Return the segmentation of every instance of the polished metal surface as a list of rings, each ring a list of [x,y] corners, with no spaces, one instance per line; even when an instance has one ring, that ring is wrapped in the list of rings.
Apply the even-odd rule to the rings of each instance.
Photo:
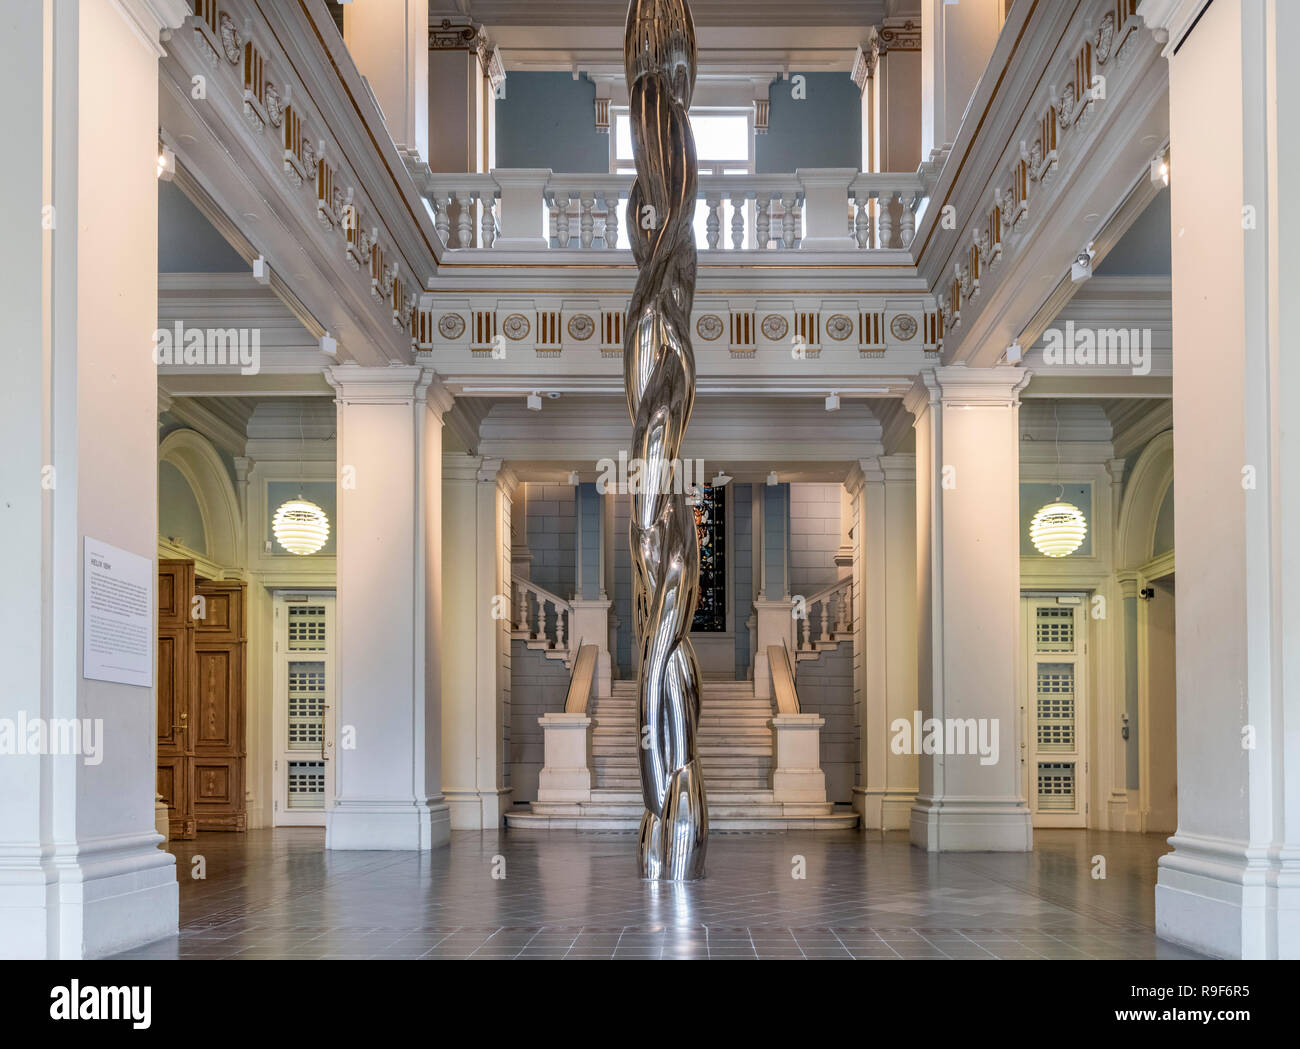
[[[630,534],[638,660],[639,764],[645,808],[639,833],[639,862],[643,878],[681,881],[703,877],[708,834],[708,814],[697,741],[700,710],[699,669],[689,636],[699,591],[699,555],[694,515],[682,489],[678,458],[695,395],[695,369],[689,331],[697,263],[693,224],[697,185],[697,156],[688,114],[698,64],[694,28],[685,0],[631,0],[626,23],[625,54],[636,177],[629,196],[626,225],[639,274],[628,312],[624,352],[625,390],[634,427],[632,456],[643,464],[639,490],[632,492]]]

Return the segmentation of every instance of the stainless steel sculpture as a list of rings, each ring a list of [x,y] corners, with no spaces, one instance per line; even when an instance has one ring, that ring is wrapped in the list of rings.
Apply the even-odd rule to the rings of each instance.
[[[700,704],[699,668],[688,636],[698,599],[699,553],[693,512],[686,500],[678,457],[695,395],[695,369],[689,331],[697,264],[693,224],[697,187],[697,156],[688,114],[695,79],[697,55],[693,21],[684,0],[630,0],[625,33],[625,65],[630,98],[631,129],[637,175],[629,196],[626,225],[639,274],[628,312],[624,352],[625,389],[633,425],[633,456],[643,464],[639,489],[631,494],[630,542],[634,581],[635,627],[640,653],[638,677],[641,782],[645,807],[639,834],[639,860],[643,878],[686,881],[703,876],[708,830],[708,814],[697,744]]]

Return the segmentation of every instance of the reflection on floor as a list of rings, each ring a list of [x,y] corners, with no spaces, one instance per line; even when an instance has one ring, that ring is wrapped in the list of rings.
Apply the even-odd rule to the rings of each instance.
[[[678,886],[643,883],[636,876],[634,836],[621,833],[568,831],[455,832],[451,846],[429,854],[390,852],[324,852],[322,831],[282,828],[237,834],[202,833],[195,841],[173,843],[181,884],[181,935],[120,955],[125,958],[589,958],[1192,958],[1195,954],[1155,938],[1153,895],[1157,857],[1167,851],[1164,836],[1074,831],[1038,831],[1032,854],[926,854],[909,846],[905,833],[835,832],[715,834],[710,838],[706,880]],[[191,877],[202,855],[207,878]],[[1105,861],[1105,878],[1093,877],[1100,857]]]

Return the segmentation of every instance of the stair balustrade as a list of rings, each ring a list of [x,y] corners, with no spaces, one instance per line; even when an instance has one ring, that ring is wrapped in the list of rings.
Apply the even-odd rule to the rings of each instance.
[[[815,653],[851,638],[853,629],[852,578],[847,576],[805,599],[805,616],[797,621],[797,653]]]

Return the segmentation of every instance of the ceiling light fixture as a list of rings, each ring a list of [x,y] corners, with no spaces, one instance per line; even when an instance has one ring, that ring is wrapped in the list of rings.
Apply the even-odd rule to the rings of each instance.
[[[833,412],[840,410],[840,399],[838,393],[833,391],[826,396],[824,404],[826,412]]]
[[[534,391],[528,395],[526,403],[529,411],[542,411],[542,401],[539,392]]]
[[[1087,533],[1086,517],[1078,507],[1064,500],[1064,487],[1060,479],[1059,406],[1054,402],[1054,414],[1056,425],[1057,477],[1060,490],[1057,500],[1040,508],[1032,519],[1029,531],[1031,542],[1038,551],[1048,557],[1059,558],[1072,554],[1082,545]]]
[[[303,459],[305,452],[302,409],[300,409],[300,481],[298,497],[286,501],[278,507],[273,517],[272,528],[276,540],[284,550],[296,555],[308,555],[316,553],[325,545],[329,535],[329,522],[325,511],[318,505],[303,498],[301,489],[302,485]]]
[[[766,485],[770,487],[779,485],[777,472],[772,469],[767,476],[766,481]]]
[[[727,474],[724,469],[719,469],[718,473],[714,476],[710,483],[715,487],[720,487],[724,486],[734,479],[732,476]]]

